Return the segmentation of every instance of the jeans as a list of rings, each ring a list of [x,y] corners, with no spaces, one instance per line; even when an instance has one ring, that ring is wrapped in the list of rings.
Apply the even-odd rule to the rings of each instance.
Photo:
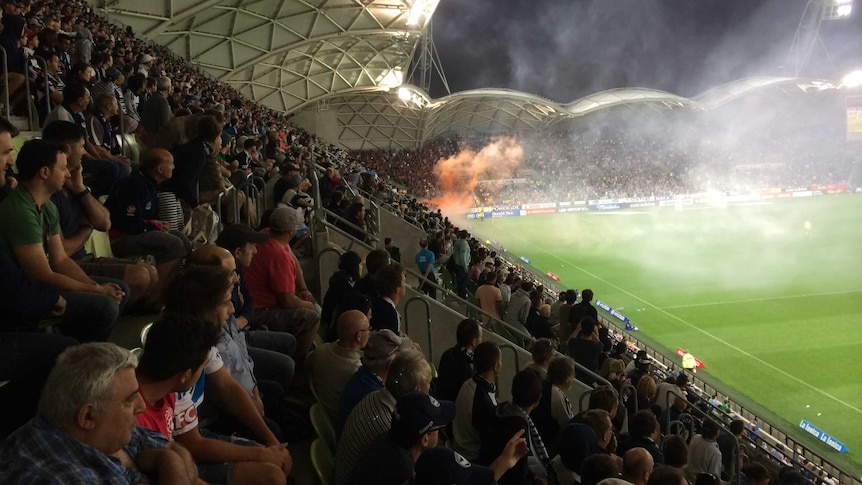
[[[97,277],[92,277],[93,280],[100,284],[107,283],[115,283],[124,291],[124,297],[119,303],[111,297],[95,293],[81,292],[63,292],[62,296],[67,300],[67,306],[59,327],[63,334],[71,337],[81,342],[107,341],[118,318],[127,303],[129,292],[129,287],[124,281],[109,278]]]
[[[296,338],[289,333],[264,331],[245,332],[248,352],[254,363],[254,373],[257,381],[271,381],[277,384],[283,389],[283,393],[289,389],[295,373],[295,364],[292,357],[296,351]]]

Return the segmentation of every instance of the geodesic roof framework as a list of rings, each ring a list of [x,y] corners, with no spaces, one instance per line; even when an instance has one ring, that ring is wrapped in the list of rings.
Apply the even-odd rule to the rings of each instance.
[[[92,0],[113,18],[133,28],[151,40],[166,47],[221,80],[234,86],[247,97],[281,111],[292,112],[334,94],[400,85],[412,58],[415,47],[431,11],[415,25],[407,26],[410,7],[419,0],[148,0]]]

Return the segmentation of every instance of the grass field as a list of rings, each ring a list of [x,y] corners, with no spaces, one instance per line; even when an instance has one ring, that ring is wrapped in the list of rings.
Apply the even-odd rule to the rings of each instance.
[[[862,266],[862,196],[846,195],[784,200],[766,204],[720,208],[659,208],[492,219],[472,223],[473,232],[483,239],[496,240],[510,252],[530,258],[534,267],[557,274],[565,288],[592,288],[596,296],[630,317],[643,333],[670,350],[682,346],[704,362],[708,373],[796,427],[804,418],[846,444],[851,461],[862,464]],[[828,457],[837,458],[838,453],[811,440],[809,445]],[[810,220],[810,235],[803,227]]]

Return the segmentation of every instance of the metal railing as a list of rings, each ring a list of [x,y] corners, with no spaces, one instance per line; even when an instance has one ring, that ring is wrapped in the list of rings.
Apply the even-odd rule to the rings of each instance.
[[[6,49],[0,46],[0,57],[2,57],[2,70],[4,86],[4,107],[5,117],[8,121],[11,116],[10,95],[9,91],[8,60]]]
[[[40,56],[34,54],[33,58],[39,66],[45,83],[45,94],[44,99],[46,112],[46,116],[52,111],[51,106],[50,91],[48,83],[48,79],[47,64],[46,60]],[[38,97],[39,86],[36,86]],[[39,120],[40,124],[42,122],[41,117]],[[38,102],[37,107],[38,109]]]

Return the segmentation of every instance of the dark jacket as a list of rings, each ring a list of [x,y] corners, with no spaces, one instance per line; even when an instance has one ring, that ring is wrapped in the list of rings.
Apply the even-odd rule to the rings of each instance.
[[[151,136],[155,136],[161,128],[167,124],[173,116],[170,105],[167,100],[161,92],[156,92],[151,95],[150,99],[146,101],[141,112],[141,123],[144,127],[147,133]]]
[[[109,210],[112,228],[110,232],[112,240],[127,235],[133,235],[159,229],[154,222],[159,220],[159,205],[156,181],[147,174],[137,171],[117,184],[106,202],[106,206]]]
[[[165,189],[174,192],[178,198],[193,208],[199,206],[198,191],[198,185],[201,174],[209,156],[208,144],[198,137],[189,142],[175,147],[171,150],[175,163],[175,167],[172,178],[165,183]]]
[[[436,397],[441,400],[455,401],[462,385],[466,381],[474,374],[473,363],[472,357],[468,355],[466,349],[456,346],[446,350],[440,359],[436,384]]]
[[[621,442],[617,450],[617,455],[622,456],[629,450],[638,447],[646,449],[651,455],[656,465],[663,464],[664,460],[663,454],[660,448],[652,439],[645,437],[630,437],[629,439]]]
[[[354,286],[351,279],[344,272],[339,270],[332,275],[329,281],[329,287],[324,297],[321,307],[321,322],[324,327],[329,329],[327,332],[327,341],[334,341],[336,333],[335,323],[333,319],[339,305],[346,300],[352,295],[358,295],[361,293]]]
[[[523,437],[528,441],[528,447],[532,450],[528,426],[527,417],[522,409],[509,402],[505,402],[499,405],[492,416],[491,423],[482,434],[482,447],[479,457],[475,462],[481,465],[488,466],[502,453],[512,436],[520,430],[524,430]],[[497,485],[523,485],[536,483],[536,478],[529,468],[527,455],[518,461],[515,465],[500,477]]]
[[[556,454],[553,446],[556,442],[556,437],[560,430],[560,426],[552,415],[552,407],[551,403],[552,393],[552,384],[547,380],[542,381],[542,391],[540,400],[538,406],[529,414],[543,441],[549,446],[549,451],[552,456]]]
[[[401,330],[397,311],[389,302],[378,296],[372,300],[371,311],[372,309],[372,315],[370,324],[373,330],[389,329],[397,335],[401,335]]]
[[[592,306],[589,301],[582,301],[572,306],[569,315],[569,320],[573,332],[577,325],[584,316],[588,316],[594,319],[598,324],[598,316],[596,308]]]

